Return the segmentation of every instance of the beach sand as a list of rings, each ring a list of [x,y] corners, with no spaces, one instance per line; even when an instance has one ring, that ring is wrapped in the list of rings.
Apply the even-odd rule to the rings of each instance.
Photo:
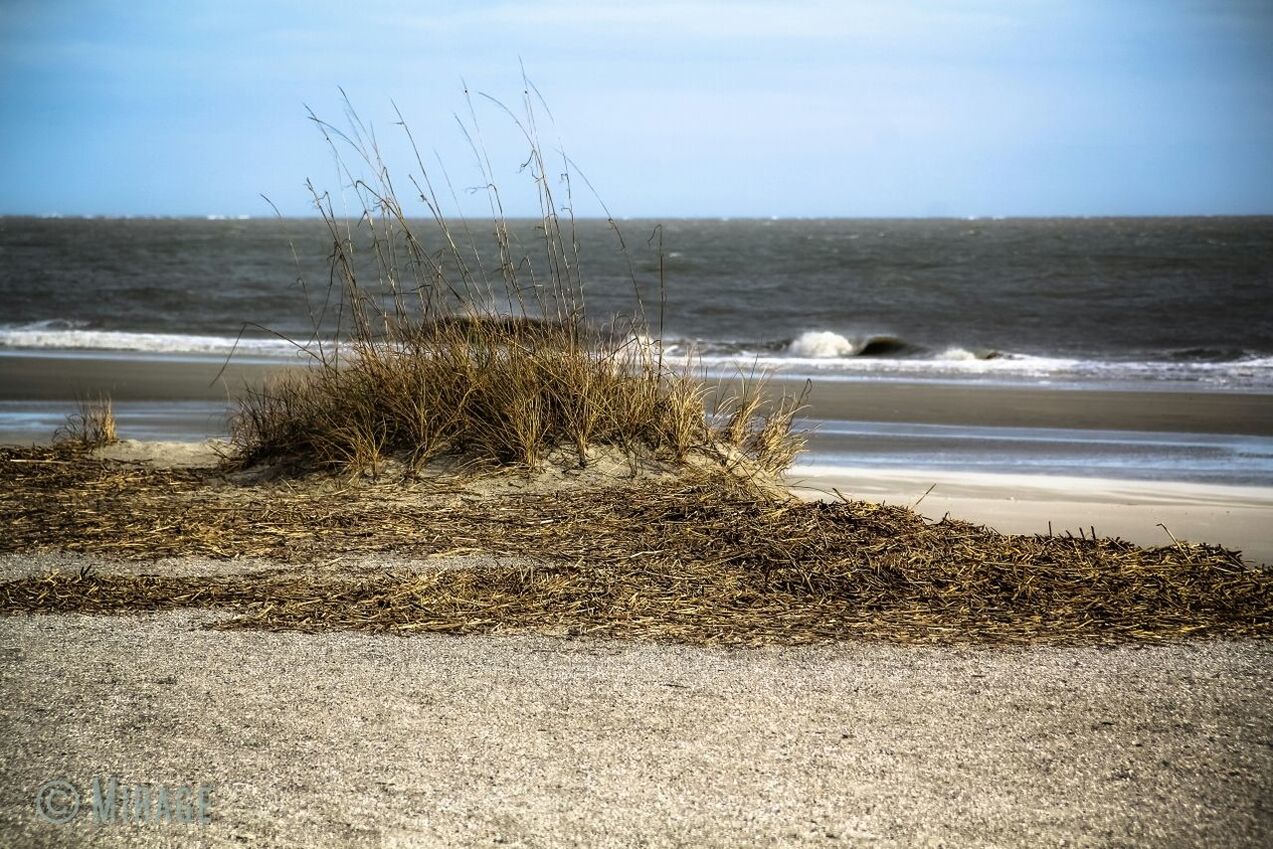
[[[1273,487],[1238,486],[1039,475],[980,474],[969,472],[879,470],[870,468],[806,472],[796,468],[786,482],[799,497],[810,500],[835,498],[835,489],[850,499],[911,506],[934,521],[946,515],[989,526],[1005,533],[1090,535],[1093,527],[1099,536],[1119,537],[1143,546],[1167,546],[1175,539],[1218,544],[1242,551],[1247,561],[1273,565]]]
[[[847,644],[832,647],[731,650],[535,636],[467,637],[205,631],[212,614],[185,612],[122,617],[22,615],[0,618],[0,830],[14,846],[644,846],[1266,846],[1273,837],[1273,691],[1270,644],[1213,642],[1106,649],[979,649]],[[209,826],[93,825],[89,801],[71,825],[49,825],[33,815],[36,788],[56,778],[87,789],[94,775],[118,775],[122,781],[213,786]]]

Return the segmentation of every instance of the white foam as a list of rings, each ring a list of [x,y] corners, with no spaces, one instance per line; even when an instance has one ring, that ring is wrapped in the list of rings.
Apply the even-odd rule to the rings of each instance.
[[[193,353],[228,354],[235,349],[235,339],[231,337],[87,330],[67,328],[68,322],[46,321],[17,326],[0,327],[0,348],[77,350],[126,351],[164,353]],[[285,339],[239,339],[237,350],[243,354],[269,356],[292,356],[298,348]]]
[[[805,373],[821,376],[891,376],[968,375],[1040,377],[1070,373],[1088,367],[1105,365],[1064,358],[1036,357],[1021,355],[1003,355],[988,359],[979,358],[974,355],[968,358],[942,358],[834,357],[744,354],[734,355],[702,355],[696,359],[709,368],[725,368],[743,365],[775,370],[781,373],[795,375]]]
[[[985,359],[966,349],[957,347],[949,347],[938,356],[938,359],[949,361],[965,362],[983,359]]]
[[[975,379],[1074,382],[1201,385],[1214,388],[1273,391],[1273,357],[1259,356],[1229,362],[1111,361],[1036,356],[1006,352],[990,357],[957,346],[929,355],[894,357],[856,357],[860,344],[830,331],[807,331],[781,352],[738,351],[727,353],[692,353],[693,345],[671,341],[663,343],[662,355],[665,362],[682,367],[687,360],[721,376],[757,368],[788,376],[824,379],[880,378],[885,379]],[[97,351],[225,355],[236,349],[233,336],[128,332],[85,329],[82,321],[48,320],[18,325],[0,325],[0,350]],[[238,341],[237,355],[294,359],[299,353],[297,346],[280,338],[245,338]],[[643,335],[634,337],[624,353],[633,362],[658,356],[659,341]]]
[[[842,335],[827,331],[806,331],[792,341],[788,348],[788,352],[795,357],[822,358],[850,357],[857,353],[859,347]]]
[[[694,360],[713,374],[727,375],[741,368],[766,370],[788,377],[809,377],[819,379],[943,379],[1024,380],[1036,383],[1090,383],[1101,384],[1130,382],[1139,385],[1200,385],[1216,388],[1273,391],[1273,358],[1264,357],[1221,363],[1188,363],[1160,361],[1111,361],[1005,353],[989,358],[948,352],[935,357],[816,357],[742,352],[737,354],[703,354]]]

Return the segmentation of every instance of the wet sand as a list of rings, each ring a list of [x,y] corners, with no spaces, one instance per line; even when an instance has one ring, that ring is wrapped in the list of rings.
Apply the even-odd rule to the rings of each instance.
[[[1273,394],[1119,390],[907,381],[821,381],[814,385],[807,416],[815,419],[1001,426],[1139,430],[1273,436]],[[109,394],[115,401],[198,401],[225,402],[246,385],[257,386],[269,375],[286,367],[275,363],[235,360],[219,375],[225,360],[214,357],[175,358],[137,355],[37,355],[0,352],[0,401],[72,401],[79,397]],[[804,382],[776,379],[772,391],[800,393]]]
[[[224,357],[190,355],[183,357],[139,354],[81,353],[42,353],[0,352],[0,401],[72,401],[78,398],[106,395],[117,401],[203,401],[226,402],[246,386],[260,386],[267,376],[285,370],[286,363],[234,359],[227,363]]]
[[[827,381],[813,384],[808,415],[815,419],[832,420],[1038,428],[1113,429],[1273,436],[1273,395],[1233,393],[1111,389],[894,381]],[[797,381],[774,380],[772,389],[798,395],[803,383]]]

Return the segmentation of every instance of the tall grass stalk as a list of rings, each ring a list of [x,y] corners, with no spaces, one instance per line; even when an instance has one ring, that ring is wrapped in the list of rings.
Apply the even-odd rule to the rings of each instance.
[[[540,211],[534,246],[523,246],[510,225],[470,95],[468,121],[458,119],[483,180],[491,214],[485,244],[469,219],[448,217],[415,140],[400,113],[397,120],[414,154],[416,170],[406,178],[424,214],[413,218],[402,202],[373,132],[348,104],[346,130],[310,114],[339,163],[343,180],[356,198],[356,216],[337,216],[333,197],[307,184],[330,237],[330,279],[321,308],[311,303],[312,343],[299,343],[312,365],[245,394],[232,421],[232,437],[241,463],[294,460],[313,466],[352,470],[376,469],[387,456],[404,457],[415,467],[443,454],[534,468],[556,449],[571,448],[583,465],[593,445],[659,452],[682,461],[693,453],[746,458],[774,472],[786,466],[801,443],[790,427],[797,405],[793,398],[767,405],[757,393],[726,401],[728,424],[714,427],[705,386],[689,359],[677,368],[664,361],[661,338],[664,302],[660,231],[659,327],[651,333],[634,271],[632,311],[595,320],[586,313],[581,250],[575,227],[571,160],[559,153],[561,171],[555,176],[539,135],[542,100],[526,80],[520,115],[481,94],[511,120],[528,148],[524,164],[533,181]],[[627,245],[609,212],[605,214],[626,257]],[[322,326],[334,310],[334,329]]]

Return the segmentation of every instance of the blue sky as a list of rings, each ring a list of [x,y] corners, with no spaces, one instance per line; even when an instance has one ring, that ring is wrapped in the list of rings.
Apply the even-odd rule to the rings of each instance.
[[[330,154],[306,117],[305,106],[339,123],[341,85],[380,138],[392,170],[405,178],[409,163],[389,103],[396,100],[434,168],[434,151],[460,189],[481,182],[453,116],[466,110],[460,81],[516,105],[521,97],[520,59],[547,100],[556,123],[543,134],[551,146],[560,138],[617,216],[830,216],[1232,214],[1273,213],[1273,4],[1263,0],[949,0],[945,2],[612,2],[604,0],[537,2],[238,2],[84,2],[1,0],[0,16],[0,214],[269,214],[262,193],[291,215],[310,212],[304,180],[335,191],[341,185]],[[512,213],[534,213],[515,128],[483,103],[477,116]],[[598,212],[580,200],[580,215]]]

